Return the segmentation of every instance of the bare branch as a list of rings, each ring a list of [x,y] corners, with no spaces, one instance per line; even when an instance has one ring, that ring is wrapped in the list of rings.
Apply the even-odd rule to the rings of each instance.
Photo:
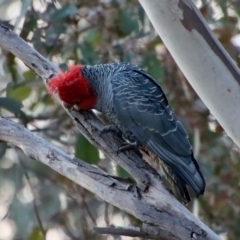
[[[141,199],[134,197],[133,188],[128,184],[117,181],[99,168],[92,166],[78,159],[69,156],[44,140],[32,133],[28,130],[16,123],[4,118],[0,118],[0,140],[6,141],[15,145],[22,149],[26,155],[47,165],[56,171],[72,180],[83,187],[96,194],[104,200],[125,211],[133,215],[144,223],[142,232],[147,234],[149,238],[163,237],[161,239],[191,239],[189,236],[193,234],[197,235],[199,239],[220,239],[198,219],[194,217],[191,213],[163,188],[157,179],[153,182],[153,186],[146,192],[142,193]]]
[[[0,28],[1,42],[0,44],[2,48],[7,50],[23,61],[24,63],[38,75],[45,80],[56,74],[59,70],[60,69],[46,59],[40,54],[35,50],[32,48],[22,39],[15,33],[12,31],[7,27],[1,24],[0,23]]]
[[[148,185],[148,191],[141,192],[141,199],[134,195],[134,188],[130,185],[113,178],[103,171],[84,162],[69,156],[21,126],[9,120],[0,117],[0,140],[9,142],[17,146],[23,150],[27,156],[40,161],[83,187],[96,194],[104,200],[121,209],[131,214],[143,222],[142,232],[147,234],[148,238],[175,239],[194,239],[196,235],[198,240],[207,239],[212,240],[220,238],[191,213],[172,196],[163,186],[156,171],[143,161],[139,153],[132,150],[127,151],[116,154],[122,142],[120,137],[110,132],[105,134],[100,135],[100,130],[104,126],[99,119],[91,112],[78,112],[73,109],[68,110],[64,108],[74,120],[82,134],[88,138],[92,143],[120,165],[131,174],[144,191]],[[46,79],[58,72],[58,68],[38,54],[36,58],[36,52],[14,33],[0,25],[0,45],[10,51],[28,64],[35,67],[31,68],[38,73],[42,78]]]
[[[131,227],[129,226],[127,227],[116,227],[118,228],[112,227],[106,228],[94,227],[94,229],[97,233],[102,234],[120,235],[134,237],[143,237],[147,238],[149,236],[146,233],[142,232],[140,228],[135,227]]]
[[[81,189],[79,185],[78,188],[78,192],[81,196],[82,199],[81,200],[82,203],[81,203],[84,207],[90,218],[94,225],[97,225],[96,220],[91,212],[91,210],[88,205],[86,201],[86,197],[84,193],[85,193],[86,190],[82,188]]]

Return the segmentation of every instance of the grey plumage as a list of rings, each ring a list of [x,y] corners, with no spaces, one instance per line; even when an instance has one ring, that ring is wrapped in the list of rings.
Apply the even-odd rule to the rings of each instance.
[[[205,186],[205,182],[198,165],[193,155],[191,146],[189,142],[188,137],[181,123],[177,120],[168,103],[166,96],[157,82],[143,70],[136,66],[126,63],[116,63],[112,64],[106,64],[91,66],[84,66],[81,73],[88,79],[89,83],[97,96],[97,104],[93,107],[104,114],[109,120],[113,124],[122,132],[125,137],[131,141],[135,141],[139,144],[147,147],[159,157],[164,163],[165,169],[168,173],[178,188],[179,192],[186,201],[190,200],[186,185],[190,186],[197,196],[204,193]]]

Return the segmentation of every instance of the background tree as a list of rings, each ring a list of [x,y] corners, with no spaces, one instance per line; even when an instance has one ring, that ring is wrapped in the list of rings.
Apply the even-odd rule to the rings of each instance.
[[[224,134],[220,125],[216,122],[200,99],[194,92],[177,67],[169,53],[159,38],[155,37],[154,30],[139,3],[135,1],[23,1],[21,6],[19,1],[2,1],[1,12],[1,21],[8,24],[37,50],[46,57],[64,68],[67,63],[91,64],[118,61],[129,61],[143,67],[162,85],[176,113],[184,123],[194,145],[194,149],[207,181],[207,187],[205,195],[199,200],[188,207],[197,214],[211,227],[220,233],[228,232],[227,237],[235,240],[239,234],[239,186],[238,182],[239,157],[238,150],[229,138]],[[41,239],[41,227],[34,216],[40,214],[41,220],[47,227],[47,237],[54,238],[52,234],[58,234],[60,240],[66,234],[71,240],[76,238],[87,239],[100,239],[99,235],[95,236],[90,230],[94,224],[101,226],[113,224],[120,225],[137,224],[136,220],[125,213],[103,202],[62,176],[39,163],[30,161],[19,151],[4,143],[0,143],[0,179],[0,193],[1,199],[0,206],[0,216],[2,220],[0,224],[0,239]],[[117,167],[106,159],[76,131],[71,119],[66,115],[62,108],[50,99],[43,84],[35,82],[35,75],[24,66],[19,60],[9,53],[2,50],[0,89],[0,110],[2,116],[14,118],[22,123],[29,129],[39,134],[65,151],[120,176],[127,176],[126,172]],[[209,3],[199,2],[199,7],[226,49],[228,50],[235,61],[238,61],[238,48],[232,44],[238,30],[237,26],[240,7],[238,3],[219,0]],[[113,237],[102,237],[105,239]]]

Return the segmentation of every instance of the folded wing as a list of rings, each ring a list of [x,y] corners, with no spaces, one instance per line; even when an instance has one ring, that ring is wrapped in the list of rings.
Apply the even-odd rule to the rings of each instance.
[[[190,186],[194,191],[197,196],[204,193],[205,186],[205,182],[198,165],[193,155],[191,146],[186,133],[181,123],[176,119],[160,86],[143,70],[133,65],[129,65],[119,73],[115,74],[111,81],[113,92],[113,105],[119,119],[132,133],[140,143],[146,146],[163,160],[175,175],[183,192],[187,192],[186,185]]]

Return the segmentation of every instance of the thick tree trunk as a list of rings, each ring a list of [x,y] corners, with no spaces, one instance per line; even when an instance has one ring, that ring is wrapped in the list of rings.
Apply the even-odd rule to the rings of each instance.
[[[240,111],[239,102],[240,104],[240,74],[239,70],[231,58],[221,45],[208,27],[200,13],[191,0],[139,0],[146,12],[154,27],[177,63],[181,70],[200,97],[228,134],[240,148],[240,129],[239,125]]]

